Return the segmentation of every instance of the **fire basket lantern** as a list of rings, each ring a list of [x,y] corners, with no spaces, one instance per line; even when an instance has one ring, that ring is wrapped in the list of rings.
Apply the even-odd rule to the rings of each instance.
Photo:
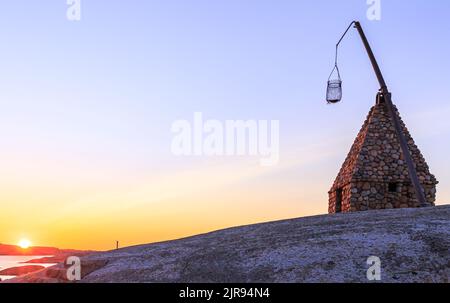
[[[332,104],[340,102],[342,98],[342,81],[340,77],[339,69],[338,68],[336,64],[330,75],[328,80],[326,98],[327,102]],[[335,71],[337,76],[338,77],[332,78]]]

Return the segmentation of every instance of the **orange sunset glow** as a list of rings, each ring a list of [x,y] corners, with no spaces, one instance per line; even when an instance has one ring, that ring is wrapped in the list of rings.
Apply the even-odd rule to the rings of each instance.
[[[114,180],[120,175],[95,176],[95,171],[89,178],[89,184],[85,184],[75,178],[74,168],[67,166],[70,177],[65,179],[53,179],[52,174],[58,175],[58,168],[49,166],[37,181],[33,178],[24,183],[31,189],[27,192],[15,191],[0,191],[1,197],[20,202],[22,207],[18,208],[12,204],[2,208],[2,214],[18,218],[14,221],[0,221],[0,237],[5,242],[14,243],[21,234],[27,234],[35,245],[55,246],[65,248],[106,250],[114,247],[116,239],[124,246],[172,239],[232,226],[293,217],[293,213],[300,215],[305,215],[326,212],[326,208],[316,195],[326,200],[326,195],[321,188],[329,184],[319,185],[311,180],[304,179],[303,183],[308,184],[308,191],[301,188],[292,191],[296,179],[286,183],[273,182],[260,189],[258,184],[267,183],[266,178],[284,171],[288,171],[290,166],[304,165],[305,161],[318,161],[316,157],[305,157],[303,161],[294,160],[288,165],[267,169],[253,165],[252,161],[239,161],[231,166],[216,164],[212,167],[165,174],[159,177],[150,176],[134,183],[121,173],[120,181]],[[309,202],[304,204],[298,204],[299,198]],[[34,207],[39,204],[39,210],[28,211]],[[283,204],[274,206],[282,198]],[[318,175],[311,170],[309,176]],[[9,179],[4,182],[13,182]]]

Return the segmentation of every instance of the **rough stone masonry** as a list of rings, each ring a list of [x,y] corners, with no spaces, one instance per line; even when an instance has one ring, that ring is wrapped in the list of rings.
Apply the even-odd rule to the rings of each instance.
[[[377,104],[373,106],[348,155],[329,193],[329,213],[361,211],[376,209],[411,208],[420,206],[415,194],[414,188],[410,180],[409,174],[395,130],[393,122],[389,115],[386,104],[382,98],[377,98]],[[434,206],[438,181],[430,172],[427,164],[419,149],[416,145],[404,123],[400,118],[402,128],[408,142],[408,146],[420,181],[424,190],[427,201]],[[399,116],[398,110],[394,106],[395,114]]]

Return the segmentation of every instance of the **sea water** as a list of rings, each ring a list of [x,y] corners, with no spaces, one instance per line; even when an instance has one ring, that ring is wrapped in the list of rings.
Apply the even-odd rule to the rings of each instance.
[[[54,263],[43,263],[45,264],[37,263],[22,263],[35,259],[37,259],[45,257],[50,257],[48,256],[12,256],[0,255],[0,271],[1,271],[8,268],[16,267],[28,265],[39,265],[44,267],[48,267],[54,265]],[[0,275],[0,279],[3,281],[7,279],[10,279],[15,277],[13,276],[4,276]]]

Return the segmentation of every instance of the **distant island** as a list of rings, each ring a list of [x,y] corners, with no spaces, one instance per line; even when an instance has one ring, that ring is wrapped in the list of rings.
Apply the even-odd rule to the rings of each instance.
[[[28,255],[33,256],[40,255],[55,255],[61,253],[61,250],[57,248],[53,247],[30,247],[25,249],[15,245],[1,244],[0,242],[0,255]]]
[[[13,276],[19,276],[34,272],[41,270],[45,268],[44,266],[36,265],[25,265],[27,266],[22,266],[9,268],[2,270],[0,270],[0,275]]]
[[[37,246],[31,247],[24,249],[19,246],[15,245],[1,244],[0,242],[0,256],[4,255],[9,256],[49,256],[68,255],[72,254],[75,255],[82,254],[86,254],[87,251],[76,250],[70,249],[61,249],[53,247],[41,247]],[[46,263],[48,262],[38,262],[40,263]],[[54,263],[53,261],[49,263]],[[31,262],[26,262],[29,263]]]

